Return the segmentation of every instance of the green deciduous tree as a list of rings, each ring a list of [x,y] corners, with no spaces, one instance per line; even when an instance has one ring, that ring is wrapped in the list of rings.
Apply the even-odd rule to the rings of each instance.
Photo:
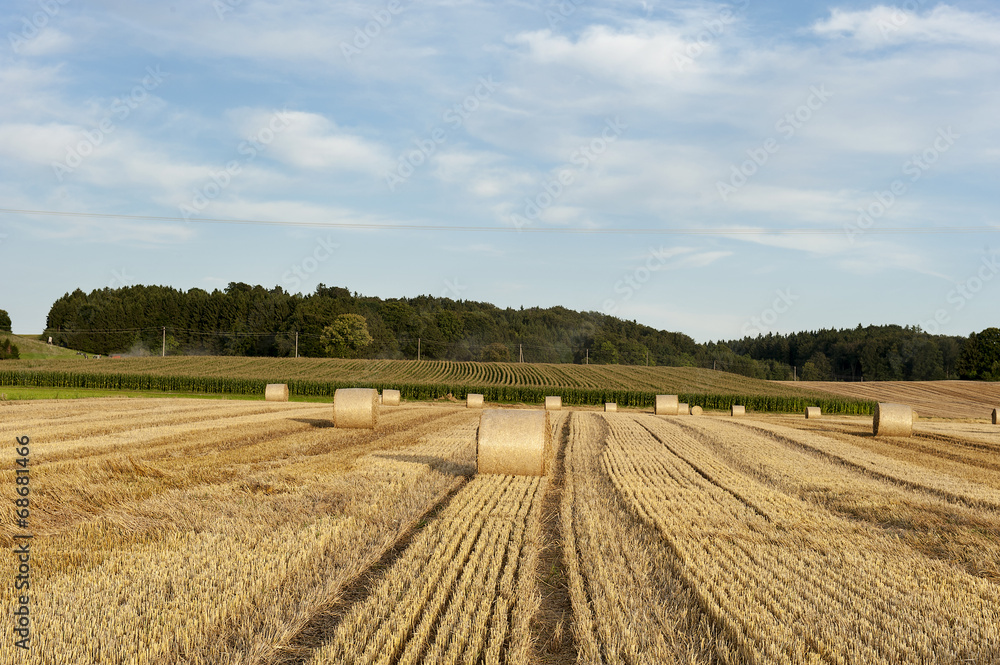
[[[989,381],[1000,381],[1000,328],[992,327],[985,329],[979,333],[972,333],[969,338],[958,361],[958,370],[961,378],[966,379]]]
[[[368,330],[365,317],[357,314],[341,314],[329,325],[324,328],[321,337],[321,341],[328,356],[346,358],[357,357],[372,343],[373,339]]]
[[[511,354],[509,349],[505,344],[499,343],[493,343],[487,345],[482,349],[481,356],[482,361],[487,362],[511,362]]]
[[[6,360],[10,359],[14,360],[19,359],[19,348],[8,338],[0,339],[0,360]]]
[[[0,309],[0,332],[12,333],[12,323],[9,315],[7,311]]]
[[[831,363],[825,354],[817,351],[806,362],[803,367],[802,376],[802,380],[809,381],[827,381],[832,379],[833,372]]]

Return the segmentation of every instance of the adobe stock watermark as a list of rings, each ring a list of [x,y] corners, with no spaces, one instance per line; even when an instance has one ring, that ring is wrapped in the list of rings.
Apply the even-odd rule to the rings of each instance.
[[[220,21],[224,21],[227,14],[235,11],[235,9],[243,4],[243,0],[213,0],[213,7]]]
[[[52,169],[57,179],[61,184],[66,176],[70,175],[104,142],[106,137],[117,129],[117,123],[124,121],[137,109],[149,99],[150,93],[161,85],[164,80],[164,74],[158,66],[145,68],[146,74],[139,83],[125,94],[115,98],[102,119],[92,130],[85,131],[83,139],[73,145],[67,146],[65,158],[61,161],[51,163]]]
[[[971,276],[960,282],[946,295],[946,302],[952,307],[936,309],[932,318],[920,323],[921,328],[926,332],[933,335],[938,334],[943,327],[951,323],[953,314],[961,311],[982,292],[985,287],[1000,273],[1000,257],[994,254],[988,257],[983,257],[980,264]]]
[[[372,19],[362,27],[355,27],[353,39],[349,42],[341,41],[339,46],[347,62],[351,63],[352,59],[362,53],[377,38],[382,34],[383,30],[391,25],[395,17],[401,14],[412,1],[404,2],[400,0],[389,0],[383,9],[378,10],[372,14]]]
[[[525,203],[522,213],[511,213],[510,218],[511,223],[518,231],[539,219],[543,212],[554,204],[568,188],[572,186],[578,177],[607,152],[611,145],[618,141],[628,127],[619,116],[607,119],[600,135],[573,151],[567,163],[557,169],[555,174],[551,179],[547,178],[541,183],[541,190],[534,196],[525,197]]]
[[[849,241],[853,244],[857,236],[861,235],[873,227],[877,221],[884,217],[897,201],[910,190],[910,185],[917,182],[955,143],[960,136],[950,127],[937,129],[937,135],[931,145],[918,154],[913,155],[902,164],[902,173],[907,179],[895,178],[886,189],[874,192],[871,202],[865,206],[857,208],[858,216],[854,222],[845,225],[844,229]]]
[[[750,0],[744,0],[734,3],[732,7],[722,7],[715,18],[704,20],[702,24],[704,29],[698,32],[694,40],[685,47],[683,54],[674,54],[674,63],[677,70],[682,72],[704,53],[706,48],[721,37],[724,33],[727,27],[736,21],[738,12],[744,11],[750,5]]]
[[[899,31],[910,19],[923,4],[922,0],[905,0],[901,6],[894,6],[888,7],[890,14],[888,20],[880,17],[876,20],[876,24],[883,38],[888,40],[891,35]]]
[[[562,23],[574,15],[578,7],[583,4],[583,0],[559,0],[554,7],[545,11],[545,16],[550,28],[554,30]]]
[[[290,292],[298,292],[304,281],[308,279],[319,269],[320,265],[330,259],[341,246],[339,243],[333,242],[331,236],[324,238],[318,238],[310,254],[294,265],[282,275],[282,279]]]
[[[449,298],[453,300],[460,300],[463,293],[469,288],[461,283],[457,277],[451,280],[447,279],[444,280],[444,289],[440,298]]]
[[[187,220],[205,210],[211,202],[230,186],[234,178],[242,172],[243,168],[255,160],[259,154],[264,153],[277,136],[292,125],[286,108],[272,115],[266,124],[238,145],[236,151],[240,158],[228,161],[221,170],[211,172],[210,177],[201,185],[196,188],[189,204],[180,204],[179,209],[182,217]]]
[[[19,32],[8,32],[8,39],[13,51],[20,55],[27,43],[36,38],[49,25],[50,21],[58,15],[62,6],[68,5],[71,0],[37,0],[39,11],[32,12],[30,16],[22,16],[20,20],[21,27]]]
[[[614,315],[618,313],[622,305],[632,299],[634,295],[643,289],[653,276],[667,265],[670,259],[678,253],[678,249],[660,246],[659,248],[648,247],[646,258],[631,271],[626,273],[614,284],[613,290],[620,297],[603,300],[601,311],[609,315]]]
[[[400,155],[395,168],[384,175],[387,186],[391,192],[395,192],[396,188],[405,182],[422,166],[426,164],[439,147],[447,141],[450,132],[459,130],[468,118],[478,110],[493,94],[499,87],[490,74],[480,78],[473,92],[447,110],[442,115],[442,120],[449,128],[436,126],[423,138],[413,138],[414,148]]]
[[[782,146],[794,137],[797,132],[811,120],[833,95],[824,84],[812,86],[804,102],[792,111],[777,120],[774,126],[781,138],[769,137],[758,146],[745,150],[748,159],[739,164],[731,164],[728,181],[719,180],[716,184],[717,192],[724,203],[751,179],[759,170],[765,166],[773,155],[779,152]]]
[[[113,289],[129,287],[135,284],[134,278],[128,275],[126,267],[119,270],[112,270],[112,278],[109,284],[109,288]]]
[[[775,290],[776,297],[770,307],[766,308],[757,316],[751,316],[741,328],[741,332],[744,337],[754,337],[774,330],[774,326],[782,315],[788,312],[801,297],[793,293],[790,287],[783,290]]]

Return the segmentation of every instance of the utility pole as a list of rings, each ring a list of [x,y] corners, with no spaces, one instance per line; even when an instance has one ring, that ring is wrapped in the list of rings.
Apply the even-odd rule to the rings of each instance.
[[[589,348],[587,348],[586,351],[586,364],[589,365]]]
[[[419,361],[421,356],[421,341],[419,337],[418,338],[418,356],[417,360]]]
[[[649,355],[648,350],[647,348],[646,355],[646,365],[648,368],[649,362]]]
[[[716,360],[713,360],[713,371],[717,370],[716,369]]]
[[[296,331],[295,334],[295,358],[298,358],[298,331]]]
[[[162,330],[162,344],[161,357],[165,357],[165,325]]]
[[[793,381],[797,381],[797,367],[795,366],[793,366]]]
[[[523,348],[522,344],[519,344],[519,363],[523,363]]]

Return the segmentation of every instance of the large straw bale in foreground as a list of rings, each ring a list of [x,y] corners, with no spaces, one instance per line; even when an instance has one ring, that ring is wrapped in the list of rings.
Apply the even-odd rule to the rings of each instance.
[[[805,408],[805,419],[815,419],[821,417],[821,408],[814,406],[810,406]]]
[[[467,408],[478,409],[482,409],[484,406],[484,396],[481,394],[468,393],[467,396]]]
[[[691,409],[691,415],[694,416],[699,416],[703,414],[703,408],[700,406],[692,406]]]
[[[907,405],[890,403],[877,403],[873,421],[873,433],[877,436],[888,436],[909,437],[912,433],[913,411],[911,407]]]
[[[379,395],[378,390],[362,388],[342,388],[335,391],[333,410],[333,416],[334,426],[338,428],[361,428],[372,429],[376,427],[378,409]]]
[[[265,401],[286,402],[289,400],[289,392],[287,384],[267,384],[265,391]]]
[[[551,432],[548,413],[544,411],[506,409],[487,409],[482,413],[477,436],[477,473],[535,476],[545,475],[545,464],[551,445]]]
[[[561,410],[562,403],[560,396],[545,396],[545,411],[557,410]]]
[[[740,416],[744,416],[746,413],[745,406],[739,405],[732,405],[731,410],[731,416],[737,417]]]
[[[655,415],[677,415],[677,411],[679,402],[677,395],[656,395],[655,399],[654,412]]]
[[[606,402],[604,406],[605,412],[617,412],[617,403],[613,402]]]
[[[384,389],[382,392],[382,404],[385,406],[397,406],[400,404],[401,396],[399,390],[389,389]]]

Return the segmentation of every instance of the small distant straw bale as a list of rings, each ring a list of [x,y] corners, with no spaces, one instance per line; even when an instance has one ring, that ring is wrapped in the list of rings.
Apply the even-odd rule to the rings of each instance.
[[[738,416],[744,416],[746,413],[745,406],[739,405],[732,405],[731,410],[731,416],[737,417]]]
[[[482,409],[484,406],[484,397],[482,394],[468,393],[467,396],[467,408],[474,409]]]
[[[557,410],[561,410],[562,403],[561,400],[561,396],[545,396],[545,410],[548,411]]]
[[[334,426],[338,428],[354,428],[371,429],[375,428],[377,420],[379,394],[377,390],[364,388],[343,388],[335,390],[333,409],[333,416]]]
[[[617,412],[617,403],[613,402],[606,402],[604,406],[605,412]]]
[[[689,403],[678,403],[677,415],[689,415]]]
[[[805,408],[805,419],[815,419],[821,417],[821,408],[814,406],[810,406]]]
[[[694,416],[699,416],[703,414],[703,410],[701,406],[692,406],[691,409],[691,415]]]
[[[382,404],[385,406],[399,406],[401,397],[399,390],[389,389],[384,389],[382,392]]]
[[[873,418],[873,432],[875,436],[888,436],[909,437],[912,433],[913,409],[908,405],[889,403],[878,403]]]
[[[996,408],[992,411],[992,424],[996,425],[997,423],[998,425],[998,411],[1000,411],[1000,409]]]
[[[655,399],[654,414],[657,415],[677,415],[678,405],[679,404],[677,395],[656,395]]]
[[[286,402],[289,400],[289,392],[287,384],[267,384],[265,391],[265,401]]]
[[[548,413],[544,411],[513,409],[488,409],[483,411],[477,435],[477,473],[534,476],[545,476],[547,458],[551,449],[551,430]]]

